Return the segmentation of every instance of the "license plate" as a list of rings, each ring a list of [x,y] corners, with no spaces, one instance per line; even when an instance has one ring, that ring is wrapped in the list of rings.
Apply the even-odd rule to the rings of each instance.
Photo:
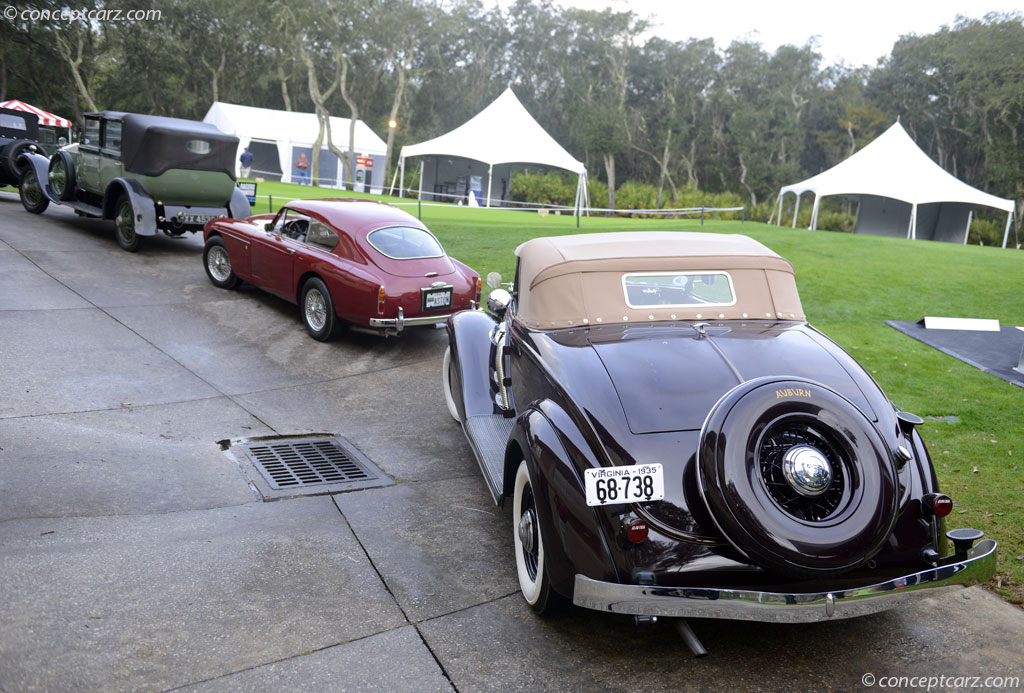
[[[213,215],[183,214],[177,216],[183,224],[193,224],[204,225],[209,221],[216,217]]]
[[[593,506],[643,502],[664,499],[663,465],[658,463],[640,465],[594,468],[585,470],[585,489],[587,506]]]
[[[451,287],[436,289],[427,289],[423,290],[422,299],[422,306],[424,311],[437,310],[451,307],[453,291]]]

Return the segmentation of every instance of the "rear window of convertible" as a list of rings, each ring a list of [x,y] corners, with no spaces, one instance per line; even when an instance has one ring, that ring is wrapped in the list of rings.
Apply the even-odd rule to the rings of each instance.
[[[736,299],[732,279],[726,271],[717,272],[678,272],[636,273],[623,275],[622,280],[626,303],[630,308],[665,307],[716,306],[730,306],[736,304]]]
[[[410,259],[440,257],[445,254],[437,240],[427,231],[412,227],[395,226],[378,229],[368,234],[367,239],[373,247],[387,257],[394,259]]]

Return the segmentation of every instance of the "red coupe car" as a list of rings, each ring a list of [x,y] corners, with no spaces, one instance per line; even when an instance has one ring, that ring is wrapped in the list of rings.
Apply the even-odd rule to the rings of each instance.
[[[211,282],[220,288],[234,288],[242,279],[297,305],[309,334],[322,342],[332,337],[343,322],[352,329],[384,335],[400,334],[408,326],[441,323],[456,311],[474,308],[480,303],[481,281],[476,271],[448,256],[432,233],[417,218],[391,205],[366,199],[293,200],[275,214],[256,215],[244,220],[217,218],[205,224],[203,262]]]

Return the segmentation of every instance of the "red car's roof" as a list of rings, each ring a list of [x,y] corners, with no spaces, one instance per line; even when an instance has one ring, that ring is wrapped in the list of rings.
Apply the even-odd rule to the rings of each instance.
[[[427,227],[415,217],[399,208],[379,201],[355,198],[341,198],[337,199],[323,199],[295,200],[288,202],[286,206],[299,212],[309,212],[320,216],[337,228],[355,236],[364,237],[367,232],[386,226],[400,225],[426,229]]]

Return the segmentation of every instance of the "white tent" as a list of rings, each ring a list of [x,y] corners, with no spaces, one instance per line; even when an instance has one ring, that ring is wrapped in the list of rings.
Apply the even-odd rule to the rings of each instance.
[[[861,150],[835,166],[803,182],[783,187],[780,192],[777,213],[779,226],[782,221],[783,198],[788,192],[797,195],[792,224],[795,228],[801,193],[812,192],[815,196],[809,229],[816,229],[820,198],[831,195],[839,195],[859,201],[855,231],[870,234],[967,243],[973,205],[986,206],[1006,211],[1008,216],[1003,243],[1005,248],[1013,214],[1014,201],[997,197],[967,185],[948,173],[926,155],[898,122]]]
[[[319,124],[315,114],[259,108],[215,101],[204,118],[204,122],[212,123],[225,132],[239,137],[239,156],[248,146],[256,157],[253,168],[255,173],[272,178],[280,175],[283,182],[291,182],[296,171],[293,163],[302,151],[311,159],[311,149],[318,135]],[[349,147],[349,132],[350,118],[330,117],[331,138],[337,148],[346,153],[351,151],[363,159],[364,166],[357,173],[357,183],[364,184],[372,192],[381,193],[386,173],[383,168],[387,150],[387,144],[361,120],[356,123],[354,148]],[[339,186],[347,172],[342,170],[343,165],[328,149],[325,135],[321,152],[321,179]]]
[[[500,179],[504,188],[512,168],[533,165],[564,169],[578,175],[576,210],[586,194],[586,170],[584,164],[576,160],[543,129],[508,88],[492,103],[460,127],[431,140],[403,147],[400,154],[400,188],[404,188],[405,159],[412,157],[430,158],[432,168],[426,172],[421,158],[420,194],[422,198],[424,174],[434,182],[434,194],[460,197],[469,193],[482,194],[484,167],[475,167],[467,161],[460,165],[449,159],[466,159],[486,165],[486,206],[492,207],[494,178]],[[506,199],[503,191],[496,200]]]

